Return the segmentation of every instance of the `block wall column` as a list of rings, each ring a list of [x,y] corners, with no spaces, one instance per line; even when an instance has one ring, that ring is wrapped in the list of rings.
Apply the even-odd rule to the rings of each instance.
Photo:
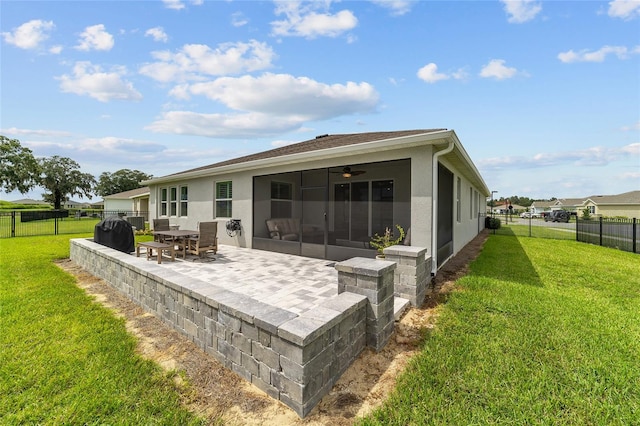
[[[395,245],[384,249],[385,260],[396,263],[397,267],[394,272],[394,292],[395,296],[404,298],[409,300],[413,306],[421,306],[427,294],[431,293],[431,256],[426,256],[427,248],[401,245]]]
[[[377,351],[381,350],[387,343],[394,329],[394,271],[397,267],[394,262],[357,257],[336,264],[335,268],[338,272],[338,293],[349,292],[365,296],[368,300],[366,327],[366,345],[372,347]]]

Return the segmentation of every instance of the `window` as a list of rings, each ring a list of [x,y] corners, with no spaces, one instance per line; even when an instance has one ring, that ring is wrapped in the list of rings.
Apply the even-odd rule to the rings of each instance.
[[[216,189],[215,196],[216,194],[215,205],[215,217],[223,217],[232,218],[232,181],[224,181],[222,182],[216,182]]]
[[[474,192],[472,187],[470,187],[469,194],[469,217],[471,221],[474,217]]]
[[[168,200],[168,192],[167,188],[161,188],[161,194],[160,198],[161,200],[160,205],[161,209],[160,214],[162,216],[167,216],[168,206],[167,202]]]
[[[272,181],[271,184],[271,216],[275,218],[292,218],[292,206],[293,202],[292,193],[292,184],[288,183]]]
[[[188,187],[184,186],[183,186],[181,187],[180,188],[180,216],[187,216],[188,214]]]
[[[457,222],[461,222],[461,178],[459,177],[457,178],[456,197],[456,214]]]
[[[177,216],[177,188],[172,186],[169,190],[170,194],[169,204],[170,212],[170,216]]]

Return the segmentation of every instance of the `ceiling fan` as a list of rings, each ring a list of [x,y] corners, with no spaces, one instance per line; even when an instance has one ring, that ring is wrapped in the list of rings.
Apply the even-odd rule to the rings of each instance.
[[[362,170],[351,170],[350,166],[346,166],[344,167],[343,167],[342,171],[330,172],[333,173],[340,173],[345,178],[349,178],[353,176],[355,176],[366,173],[366,171]]]

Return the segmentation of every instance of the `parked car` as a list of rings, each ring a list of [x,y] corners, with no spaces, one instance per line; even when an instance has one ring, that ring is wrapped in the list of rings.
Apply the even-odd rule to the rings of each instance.
[[[539,213],[525,212],[524,212],[520,214],[521,219],[522,218],[537,218],[541,217]]]
[[[544,219],[546,223],[547,222],[549,221],[556,222],[561,222],[568,223],[570,218],[570,212],[563,210],[554,210],[545,215]]]

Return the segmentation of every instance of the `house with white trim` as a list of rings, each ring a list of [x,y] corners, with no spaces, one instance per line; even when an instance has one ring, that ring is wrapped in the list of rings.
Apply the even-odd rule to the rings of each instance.
[[[139,188],[109,195],[103,197],[104,201],[104,208],[105,212],[113,213],[118,212],[127,213],[136,216],[146,216],[149,209],[149,187],[142,187]]]
[[[427,248],[432,259],[433,271],[467,244],[484,228],[485,201],[491,192],[453,130],[431,129],[349,134],[321,135],[310,140],[141,182],[149,187],[149,218],[167,218],[181,229],[196,229],[199,222],[217,220],[220,244],[231,245],[338,261],[354,257],[374,257],[376,253],[369,243],[373,236],[400,225],[408,233],[405,244]],[[231,219],[237,220],[240,225],[238,232],[224,232]]]

